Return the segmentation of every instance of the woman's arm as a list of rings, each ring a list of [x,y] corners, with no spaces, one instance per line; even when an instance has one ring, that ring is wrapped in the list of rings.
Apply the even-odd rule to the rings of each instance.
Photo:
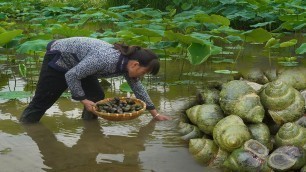
[[[159,114],[149,96],[146,90],[139,79],[135,78],[131,78],[126,75],[125,76],[125,80],[126,78],[127,82],[131,88],[136,97],[136,98],[140,99],[146,103],[147,107],[147,109],[151,114],[153,118],[160,121],[165,120],[169,120],[172,118],[170,117],[165,115]]]

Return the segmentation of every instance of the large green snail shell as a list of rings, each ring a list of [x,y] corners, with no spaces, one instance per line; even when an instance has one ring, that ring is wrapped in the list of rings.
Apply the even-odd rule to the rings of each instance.
[[[258,141],[262,144],[266,146],[269,150],[272,150],[273,146],[271,139],[270,131],[268,127],[265,123],[257,123],[255,124],[251,124],[247,125],[251,134],[252,138]]]
[[[220,91],[214,88],[207,88],[203,89],[204,90],[198,92],[197,95],[197,99],[200,105],[201,104],[218,104],[219,102],[219,95]]]
[[[233,80],[223,85],[222,89],[220,93],[220,105],[223,110],[225,114],[230,115],[232,115],[231,114],[240,116],[242,119],[246,121],[255,123],[262,122],[264,115],[265,112],[263,107],[261,104],[259,96],[256,94],[255,90],[244,81],[237,80]]]
[[[288,69],[283,69],[279,71],[278,70],[278,75],[277,80],[285,83],[292,86],[293,87],[298,90],[306,89],[306,68],[304,67],[297,67]]]
[[[260,171],[262,172],[271,171],[271,170],[267,165],[266,159],[268,154],[268,149],[263,145],[257,141],[251,139],[245,143],[245,145],[240,148],[234,150],[225,161],[223,166],[233,171],[248,172],[256,172]]]
[[[280,125],[287,122],[291,122],[296,120],[303,116],[304,111],[305,107],[305,101],[301,94],[298,91],[292,87],[282,82],[278,81],[275,81],[268,83],[261,93],[260,94],[261,101],[263,105],[268,111],[268,112],[272,118],[275,122],[276,123]]]
[[[212,167],[213,168],[218,168],[222,167],[224,162],[229,155],[230,154],[226,151],[220,148],[219,149],[216,155],[214,155],[214,158],[209,162],[208,166]]]
[[[198,138],[196,139],[191,139],[189,142],[189,151],[195,159],[196,161],[201,163],[204,164],[208,164],[211,160],[213,158],[212,154],[213,155],[217,154],[219,148],[218,147],[213,141],[209,139],[204,139]]]
[[[212,167],[221,167],[221,166],[225,160],[227,158],[228,154],[227,152],[221,149],[215,144],[213,140],[208,139],[204,138],[198,138],[196,139],[191,139],[189,143],[189,151],[195,159],[198,162],[205,165]]]
[[[213,104],[204,104],[202,105],[197,105],[187,110],[186,111],[187,115],[192,123],[198,126],[200,130],[207,134],[212,134],[213,129],[217,122],[223,118],[224,117],[223,112],[219,105]]]
[[[275,143],[277,146],[278,147],[286,145],[291,145],[298,146],[306,148],[306,128],[304,128],[296,124],[297,123],[288,122],[281,126],[281,127],[275,136]]]
[[[240,147],[244,144],[244,142],[250,139],[251,135],[247,127],[239,116],[233,115],[229,115],[218,122],[213,130],[213,138],[215,142],[220,148],[230,152]]]
[[[243,78],[249,81],[255,82],[261,84],[265,84],[269,82],[268,78],[265,75],[263,71],[259,68],[255,67],[256,68],[251,68],[247,71],[243,72],[242,73]]]
[[[268,161],[268,165],[272,168],[277,171],[283,171],[296,170],[302,168],[306,163],[306,154],[305,150],[299,147],[293,146],[282,146],[273,151],[269,156]]]
[[[178,127],[179,128],[178,132],[183,136],[180,137],[184,140],[190,140],[190,139],[203,137],[203,133],[201,132],[197,126],[187,123],[183,122],[179,122]]]
[[[229,157],[229,158],[225,160],[224,164],[224,168],[225,167],[233,171],[246,172],[268,172],[272,170],[268,167],[266,162],[262,163],[262,161],[261,160],[254,157],[252,153],[249,152],[242,149],[237,149],[232,152],[232,153]]]

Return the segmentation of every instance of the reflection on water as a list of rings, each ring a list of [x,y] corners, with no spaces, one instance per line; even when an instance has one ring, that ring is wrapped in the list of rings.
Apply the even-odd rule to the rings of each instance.
[[[33,125],[23,125],[28,136],[30,136],[37,145],[44,161],[44,165],[48,166],[51,169],[45,171],[82,171],[86,170],[103,171],[111,170],[120,171],[126,170],[127,171],[140,171],[141,167],[139,161],[139,152],[144,150],[144,143],[147,137],[154,129],[155,122],[151,121],[147,125],[140,128],[137,137],[114,136],[108,135],[104,135],[100,122],[95,120],[96,121],[83,121],[83,129],[79,139],[77,140],[76,144],[70,147],[67,146],[55,137],[54,133],[43,124],[42,123]],[[104,153],[106,155],[111,154],[110,159],[107,159],[106,163],[102,161]],[[105,161],[106,156],[104,156],[104,161]]]
[[[63,129],[56,124],[46,121],[36,124],[31,124],[23,125],[16,123],[14,124],[22,127],[18,133],[6,134],[4,128],[0,134],[1,142],[0,150],[10,150],[2,154],[0,152],[0,163],[2,171],[104,171],[125,171],[129,172],[142,171],[186,171],[190,169],[194,171],[202,171],[203,167],[195,163],[189,154],[185,144],[180,141],[174,126],[175,121],[159,122],[152,120],[147,114],[138,119],[121,124],[100,120],[87,121],[79,120],[66,121],[65,129]],[[55,117],[55,122],[61,121],[64,117]],[[78,125],[73,124],[77,121]]]

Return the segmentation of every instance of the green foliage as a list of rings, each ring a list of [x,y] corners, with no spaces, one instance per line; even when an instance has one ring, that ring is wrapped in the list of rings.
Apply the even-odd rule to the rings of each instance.
[[[171,31],[166,31],[165,33],[165,37],[169,39],[169,40],[176,41],[184,45],[188,45],[187,46],[193,43],[203,44],[206,43],[202,40],[189,35],[185,35],[180,33],[174,33],[174,32],[170,30]]]
[[[252,30],[250,30],[242,33],[242,39],[245,39],[246,42],[255,42],[262,43],[269,40],[272,36],[271,33],[270,33],[264,29],[260,28]]]
[[[7,31],[0,34],[0,46],[3,46],[11,41],[16,37],[22,34],[23,31],[18,29],[18,30]]]
[[[202,63],[207,60],[207,59],[211,54],[211,46],[206,44],[203,44],[193,43],[188,47],[189,57],[188,55],[190,63],[194,65],[198,65]]]
[[[279,43],[279,39],[273,38],[274,37],[270,38],[267,42],[265,46],[265,48],[270,48]]]
[[[120,91],[125,92],[133,93],[131,92],[133,92],[131,88],[130,87],[127,82],[123,82],[120,86],[119,90],[120,88]]]
[[[25,64],[21,64],[17,65],[19,66],[19,71],[21,75],[21,76],[26,77],[27,69]]]
[[[60,35],[64,37],[68,37],[81,36],[87,37],[91,35],[92,33],[92,31],[84,29],[72,28],[69,27],[65,25],[64,25],[60,28],[55,28],[52,30],[52,34],[56,34]]]
[[[25,54],[32,54],[38,51],[45,51],[46,49],[47,44],[51,41],[49,40],[36,40],[32,41],[28,41],[24,43],[19,46],[16,52],[18,53]]]
[[[280,47],[289,47],[294,45],[298,42],[297,41],[296,39],[291,39],[291,40],[284,42],[280,43]]]
[[[149,37],[162,37],[163,35],[163,31],[156,31],[151,29],[143,28],[132,28],[129,30],[136,34],[143,35]]]
[[[172,4],[172,0],[153,0],[155,1],[149,0],[106,0],[106,6],[108,7],[112,7],[126,5],[130,5],[135,9],[139,9],[147,7],[152,8],[160,9],[161,10],[165,10],[165,9],[168,5]]]
[[[298,54],[302,54],[306,53],[306,43],[303,43],[303,45],[302,43],[300,47],[296,49],[296,53]]]

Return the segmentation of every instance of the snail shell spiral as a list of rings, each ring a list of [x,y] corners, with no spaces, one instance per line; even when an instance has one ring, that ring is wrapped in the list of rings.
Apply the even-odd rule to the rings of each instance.
[[[250,139],[251,135],[247,127],[243,122],[243,120],[238,116],[234,115],[230,115],[220,120],[216,125],[213,131],[213,138],[215,142],[220,148],[230,152],[240,147],[244,144],[244,142]]]
[[[278,147],[286,145],[292,145],[296,146],[305,147],[306,149],[306,128],[304,128],[296,124],[297,123],[287,122],[289,123],[285,123],[279,130],[275,136],[275,143]]]
[[[263,106],[267,109],[274,122],[278,124],[279,125],[281,125],[287,122],[292,122],[300,118],[303,114],[305,107],[305,101],[301,94],[295,89],[292,87],[280,81],[274,81],[267,84],[260,94],[261,101]]]

